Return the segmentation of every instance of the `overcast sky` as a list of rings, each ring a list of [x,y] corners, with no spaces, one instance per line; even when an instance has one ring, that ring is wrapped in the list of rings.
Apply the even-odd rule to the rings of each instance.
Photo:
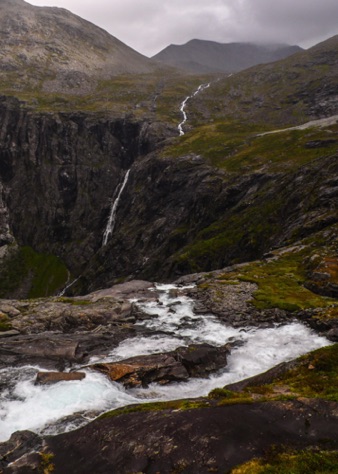
[[[307,48],[338,33],[338,0],[332,0],[29,0],[29,3],[40,6],[56,6],[65,8],[101,27],[119,39],[143,54],[151,56],[170,44],[182,44],[194,38],[212,40],[220,42],[232,42],[237,41],[280,42],[299,45]]]

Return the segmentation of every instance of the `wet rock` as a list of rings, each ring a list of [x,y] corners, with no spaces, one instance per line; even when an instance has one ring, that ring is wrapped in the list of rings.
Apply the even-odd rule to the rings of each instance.
[[[72,474],[91,474],[95,472],[113,472],[119,474],[142,472],[163,473],[183,472],[189,474],[216,472],[230,472],[232,468],[253,458],[263,456],[271,447],[301,449],[313,446],[338,448],[336,432],[337,424],[337,403],[321,400],[305,402],[295,400],[283,402],[260,403],[199,407],[192,409],[169,409],[164,406],[162,411],[143,411],[103,417],[76,431],[48,438],[46,442],[48,449],[54,453],[55,474],[64,473],[65,465]]]
[[[6,331],[0,332],[0,338],[6,338],[16,336],[20,334],[20,332],[15,330],[10,330]]]
[[[32,364],[48,370],[54,370],[63,371],[71,367],[76,363],[86,363],[90,357],[97,355],[103,356],[108,353],[122,341],[127,338],[135,335],[135,330],[133,326],[124,324],[115,326],[109,330],[94,332],[82,332],[78,334],[65,335],[58,333],[46,333],[42,335],[32,335],[28,336],[22,335],[1,340],[0,345],[0,367],[17,366]],[[137,330],[142,333],[142,327]]]
[[[33,451],[40,451],[42,447],[42,441],[40,437],[36,434],[32,432],[28,431],[19,431],[12,434],[8,441],[0,444],[0,472],[3,472],[2,469],[6,469],[9,464],[19,459],[24,456]],[[4,471],[7,472],[17,472],[15,471]]]
[[[230,350],[228,345],[220,347],[214,347],[207,344],[202,344],[179,348],[174,351],[164,354],[155,354],[144,356],[138,356],[114,363],[96,364],[90,367],[106,374],[111,380],[121,383],[127,387],[136,387],[140,386],[145,387],[154,382],[162,384],[185,381],[190,377],[206,377],[211,373],[225,367],[227,363],[227,356]]]
[[[328,331],[326,335],[328,338],[330,340],[334,342],[338,342],[338,327],[334,327]]]
[[[82,372],[72,372],[68,373],[62,372],[38,372],[35,383],[37,385],[48,385],[57,383],[63,381],[76,381],[83,380],[86,376],[86,374]]]
[[[107,364],[95,364],[92,368],[105,374],[113,381],[122,383],[124,386],[129,388],[138,386],[147,387],[149,383],[155,382],[165,384],[172,382],[179,382],[186,381],[189,377],[187,370],[173,357],[167,354],[156,354],[156,355],[136,357],[122,362]]]

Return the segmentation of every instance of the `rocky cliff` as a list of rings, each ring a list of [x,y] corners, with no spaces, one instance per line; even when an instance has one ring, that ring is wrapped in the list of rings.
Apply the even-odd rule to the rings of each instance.
[[[221,268],[232,263],[259,258],[273,247],[279,247],[309,236],[337,222],[337,163],[335,126],[319,131],[298,131],[292,149],[298,148],[301,157],[292,154],[280,162],[271,162],[269,154],[243,170],[239,154],[232,163],[216,166],[208,154],[181,153],[174,139],[164,148],[165,139],[177,131],[147,122],[124,119],[109,119],[87,114],[39,114],[21,107],[18,101],[3,100],[0,110],[1,121],[0,172],[2,191],[3,244],[9,244],[15,238],[19,245],[32,247],[35,251],[60,257],[74,276],[83,276],[74,290],[82,292],[99,288],[126,278],[170,279],[181,274]],[[274,140],[276,152],[294,132],[284,132],[274,139],[268,135],[261,137],[250,132],[250,145],[245,144],[246,134],[241,143],[251,158],[253,146],[259,153]],[[127,169],[132,169],[117,208],[115,230],[105,246],[101,244],[111,208]]]

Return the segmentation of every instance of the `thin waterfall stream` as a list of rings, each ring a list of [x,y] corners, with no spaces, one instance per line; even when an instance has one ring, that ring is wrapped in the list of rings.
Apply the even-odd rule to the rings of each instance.
[[[137,388],[127,389],[118,383],[112,382],[104,375],[89,369],[74,365],[71,370],[79,368],[86,372],[86,377],[81,381],[60,382],[54,385],[35,385],[36,372],[46,370],[36,366],[12,367],[0,369],[0,379],[6,383],[6,389],[0,393],[0,442],[8,439],[13,432],[26,429],[45,434],[55,434],[71,430],[88,423],[102,412],[131,404],[187,398],[207,395],[212,389],[241,380],[265,371],[282,362],[290,360],[315,349],[330,345],[330,341],[324,337],[320,336],[299,321],[292,321],[287,324],[273,324],[269,327],[233,327],[212,314],[197,314],[194,310],[194,300],[185,294],[185,289],[174,285],[156,285],[155,290],[157,297],[146,300],[131,300],[147,317],[134,324],[140,328],[140,333],[123,341],[106,355],[92,357],[88,365],[100,362],[113,362],[135,356],[167,352],[183,346],[199,343],[208,343],[218,347],[236,340],[225,367],[211,376],[204,378],[193,378],[186,382],[174,383],[165,386],[153,383],[147,388]]]
[[[130,172],[130,168],[126,173],[124,177],[123,181],[117,196],[115,200],[112,203],[111,209],[106,228],[103,235],[103,241],[102,246],[103,246],[107,245],[108,241],[114,230],[116,218],[116,215],[120,199],[128,180]]]
[[[201,84],[193,94],[189,96],[187,96],[181,104],[180,111],[183,115],[183,119],[178,126],[179,134],[182,137],[185,133],[183,129],[183,126],[186,122],[188,118],[185,109],[188,102],[188,101],[194,97],[202,91],[210,87],[210,83],[206,83],[208,84]]]

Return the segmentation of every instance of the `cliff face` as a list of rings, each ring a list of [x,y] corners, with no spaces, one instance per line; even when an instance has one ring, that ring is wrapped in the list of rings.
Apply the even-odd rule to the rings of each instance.
[[[82,270],[88,260],[101,245],[103,231],[108,217],[111,201],[117,186],[126,169],[130,167],[137,156],[148,151],[154,144],[146,124],[129,122],[123,119],[112,121],[81,114],[68,115],[56,114],[43,115],[35,114],[20,108],[18,101],[3,101],[0,108],[0,174],[2,185],[2,220],[7,221],[2,224],[2,243],[9,243],[8,224],[18,243],[31,246],[37,251],[56,254],[66,261],[70,269],[76,273]]]
[[[4,100],[0,108],[0,174],[2,185],[2,244],[9,244],[15,238],[19,246],[31,246],[35,251],[60,257],[74,276],[83,276],[72,291],[84,292],[109,285],[124,278],[171,279],[177,275],[220,268],[231,263],[259,258],[273,247],[291,243],[336,223],[337,154],[328,154],[326,141],[307,142],[307,147],[322,147],[321,158],[284,171],[269,167],[229,173],[226,169],[213,166],[203,155],[190,154],[174,157],[163,153],[158,144],[174,132],[160,125],[123,119],[111,120],[88,114],[39,114],[23,109],[17,101]],[[116,198],[127,169],[130,173],[116,210],[115,228],[106,245],[102,246],[103,236],[113,202]]]
[[[210,166],[200,157],[188,156],[177,159],[164,159],[153,155],[133,164],[130,179],[120,204],[117,223],[113,236],[106,246],[97,253],[90,263],[82,279],[84,292],[112,283],[122,276],[162,280],[171,279],[178,275],[221,268],[232,263],[260,258],[272,248],[298,241],[334,224],[337,220],[336,211],[336,180],[331,177],[338,174],[337,156],[328,157],[322,161],[303,167],[292,173],[253,173],[242,176],[228,176],[223,172]],[[326,198],[330,195],[332,200]]]

